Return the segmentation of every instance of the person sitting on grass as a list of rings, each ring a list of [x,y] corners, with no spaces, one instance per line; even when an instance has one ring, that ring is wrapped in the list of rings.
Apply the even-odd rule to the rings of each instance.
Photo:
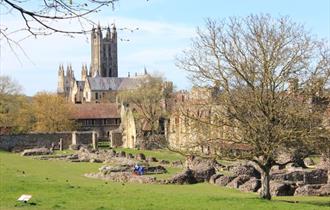
[[[143,175],[144,173],[144,167],[143,166],[139,166],[137,163],[134,167],[134,174],[139,175]]]
[[[138,175],[139,165],[137,164],[135,164],[133,172],[135,175]]]
[[[144,173],[144,167],[142,166],[140,166],[138,172],[139,175],[143,175]]]

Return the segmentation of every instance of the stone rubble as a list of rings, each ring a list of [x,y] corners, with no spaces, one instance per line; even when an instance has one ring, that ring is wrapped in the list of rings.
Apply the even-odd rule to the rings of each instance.
[[[167,160],[158,160],[154,157],[146,157],[142,152],[135,155],[123,151],[117,152],[114,150],[96,150],[81,145],[75,154],[69,154],[53,155],[52,151],[46,148],[37,148],[25,150],[20,154],[23,156],[36,156],[34,157],[41,160],[58,159],[74,162],[106,163],[100,168],[98,173],[84,174],[88,177],[120,182],[148,183],[169,184],[193,184],[203,182],[208,182],[215,185],[238,189],[245,192],[256,192],[260,191],[261,185],[261,174],[254,166],[248,163],[238,163],[228,166],[222,165],[213,160],[191,157],[187,158],[185,163],[179,160],[171,162]],[[270,176],[270,190],[272,196],[304,196],[308,195],[317,196],[330,196],[330,165],[323,163],[315,166],[311,159],[304,159],[307,166],[313,165],[314,169],[298,167],[290,167],[282,168],[276,167],[272,168]],[[168,172],[164,166],[168,166],[184,168],[182,172],[177,174],[170,178],[162,180],[158,180],[151,174],[163,174]],[[146,176],[133,174],[133,169],[136,164],[144,167]],[[216,171],[219,171],[228,170],[227,176]],[[160,165],[153,165],[156,163]]]
[[[29,156],[44,155],[49,155],[54,153],[49,149],[47,148],[35,148],[33,149],[28,149],[24,150],[21,154],[23,156]]]
[[[271,171],[270,191],[272,196],[284,196],[303,195],[326,196],[330,196],[329,172],[327,169],[323,169],[319,168],[311,170],[312,169],[303,169],[300,167],[295,168],[285,169],[279,169]],[[220,186],[224,186],[232,188],[236,188],[242,191],[247,192],[257,192],[261,187],[260,173],[251,165],[248,164],[244,165],[239,164],[232,167],[228,167],[231,175],[216,174],[211,177],[209,181],[212,185],[213,184]]]

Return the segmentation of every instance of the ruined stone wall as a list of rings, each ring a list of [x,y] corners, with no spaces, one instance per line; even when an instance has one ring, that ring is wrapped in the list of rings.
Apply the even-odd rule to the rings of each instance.
[[[42,147],[50,148],[53,143],[57,145],[62,137],[63,143],[63,149],[68,149],[72,142],[72,132],[59,132],[57,133],[31,133],[27,134],[9,135],[0,135],[0,149],[8,151],[21,151],[25,149],[28,149]],[[84,144],[92,144],[92,132],[77,132],[77,143]]]
[[[121,147],[123,144],[122,137],[122,133],[117,131],[111,131],[111,147]]]
[[[123,147],[126,148],[135,148],[136,144],[136,129],[134,117],[132,112],[130,108],[122,105],[121,110],[121,128],[123,129],[122,136]]]
[[[110,132],[119,128],[119,124],[117,125],[95,125],[87,126],[85,125],[81,126],[78,132],[90,132],[95,131],[99,140],[108,140],[110,137]]]
[[[92,133],[94,132],[76,132],[77,144],[91,144],[92,142]]]

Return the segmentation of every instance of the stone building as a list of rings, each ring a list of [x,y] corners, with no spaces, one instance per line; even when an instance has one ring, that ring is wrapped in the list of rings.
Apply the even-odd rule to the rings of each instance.
[[[121,118],[122,122],[121,126],[122,136],[122,146],[126,148],[135,148],[137,144],[137,136],[135,120],[132,110],[128,107],[124,105],[122,105],[121,108]]]
[[[100,25],[98,25],[97,29],[93,28],[91,35],[91,61],[90,76],[93,76],[97,74],[103,77],[118,77],[118,64],[117,43],[117,33],[116,28],[114,25],[111,32],[109,25],[106,29],[106,34],[103,38],[102,31]]]
[[[89,71],[87,65],[83,64],[81,72],[81,81],[77,81],[74,75],[74,72],[71,65],[67,65],[67,69],[65,74],[64,70],[64,66],[62,65],[59,66],[58,75],[58,85],[57,90],[58,94],[63,95],[70,100],[75,103],[81,103],[83,97],[80,95],[84,87],[85,81],[89,78],[97,77],[110,78],[118,78],[118,65],[117,42],[117,33],[116,28],[114,25],[111,30],[110,27],[107,27],[105,36],[103,36],[102,31],[103,30],[99,24],[97,29],[93,28],[91,34],[91,62]]]
[[[222,139],[234,139],[238,131],[230,127],[226,126],[218,127],[210,126],[207,124],[216,124],[217,117],[217,113],[221,108],[221,104],[213,103],[212,98],[218,94],[222,93],[213,88],[207,88],[193,87],[191,91],[179,91],[174,94],[172,100],[172,111],[170,115],[167,136],[169,147],[182,150],[197,150],[207,153],[211,152],[215,144],[220,148],[224,146],[232,146],[223,144]],[[296,79],[291,79],[288,84],[287,91],[282,94],[288,94],[309,104],[312,109],[314,105],[321,105],[324,109],[324,124],[330,131],[330,90],[324,90],[319,86],[320,81],[318,80],[312,85],[313,93],[312,97],[303,96],[302,91],[299,87],[299,81]],[[246,145],[240,145],[235,149],[242,150],[246,149]],[[207,123],[200,123],[199,120],[206,122]]]
[[[105,139],[109,138],[113,140],[114,145],[119,146],[121,143],[123,147],[134,148],[136,145],[136,131],[135,120],[131,108],[123,105],[118,101],[117,97],[120,91],[130,90],[138,88],[142,81],[146,81],[150,76],[145,68],[143,74],[135,74],[132,78],[129,73],[127,77],[118,77],[117,33],[115,25],[111,28],[101,28],[99,24],[96,29],[94,27],[91,32],[91,63],[89,69],[86,64],[82,64],[81,75],[81,80],[77,80],[71,65],[68,65],[65,72],[64,66],[60,65],[58,71],[58,85],[57,90],[58,94],[63,96],[69,101],[74,104],[74,115],[71,117],[78,123],[80,130],[97,132],[98,138]],[[172,86],[172,82],[167,82],[163,85],[167,87]],[[105,35],[102,34],[105,30]]]
[[[125,78],[111,77],[104,77],[97,76],[93,77],[88,77],[84,82],[83,88],[81,89],[78,88],[79,84],[78,82],[72,93],[72,102],[76,103],[79,101],[86,103],[90,103],[93,102],[97,103],[104,102],[108,102],[115,103],[117,94],[119,91],[133,89],[137,87],[139,83],[144,77],[143,76],[139,77],[130,78],[130,77]]]
[[[95,131],[97,134],[97,138],[105,140],[109,139],[111,131],[119,128],[121,122],[121,118],[117,103],[90,103],[88,104],[77,104],[73,105],[73,114],[72,119],[74,119],[78,125],[79,131]]]
[[[172,111],[169,120],[168,132],[166,133],[168,142],[170,148],[182,150],[191,150],[202,151],[208,153],[210,149],[204,140],[207,139],[219,139],[222,137],[223,133],[221,129],[214,129],[206,124],[200,123],[197,119],[211,123],[215,116],[214,110],[216,105],[211,105],[213,90],[212,88],[205,88],[193,87],[191,91],[180,91],[174,94],[172,100]]]

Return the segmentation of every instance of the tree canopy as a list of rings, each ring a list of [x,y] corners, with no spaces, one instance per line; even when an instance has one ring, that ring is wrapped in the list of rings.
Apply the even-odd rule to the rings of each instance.
[[[52,93],[42,92],[37,94],[33,97],[28,97],[19,93],[21,89],[19,84],[7,76],[0,76],[0,133],[25,133],[33,131],[34,132],[46,132],[69,131],[75,128],[75,125],[74,121],[70,119],[71,115],[71,105],[62,97]]]
[[[253,161],[262,172],[262,183],[261,198],[271,199],[269,188],[269,173],[272,166],[282,164],[279,159],[280,153],[284,151],[290,153],[294,149],[306,146],[311,146],[322,138],[330,145],[329,134],[321,122],[329,102],[324,91],[329,85],[330,65],[329,46],[324,40],[318,40],[305,30],[304,26],[294,22],[289,17],[273,18],[268,15],[251,15],[244,18],[238,18],[234,17],[220,21],[208,19],[205,28],[198,28],[196,37],[192,42],[191,48],[178,57],[178,66],[189,72],[190,78],[194,84],[199,86],[216,87],[218,93],[208,104],[213,104],[213,121],[208,124],[216,129],[225,128],[231,135],[222,135],[221,138],[205,139],[200,144],[214,145],[216,156],[244,159]],[[248,152],[233,153],[230,149],[236,145],[246,145]],[[223,145],[232,145],[232,147],[223,147]]]
[[[35,118],[35,122],[33,127],[33,131],[40,132],[49,132],[68,131],[73,130],[75,126],[74,121],[70,119],[71,115],[72,108],[68,102],[62,97],[55,94],[44,92],[36,94],[33,98],[32,105],[33,114]]]

